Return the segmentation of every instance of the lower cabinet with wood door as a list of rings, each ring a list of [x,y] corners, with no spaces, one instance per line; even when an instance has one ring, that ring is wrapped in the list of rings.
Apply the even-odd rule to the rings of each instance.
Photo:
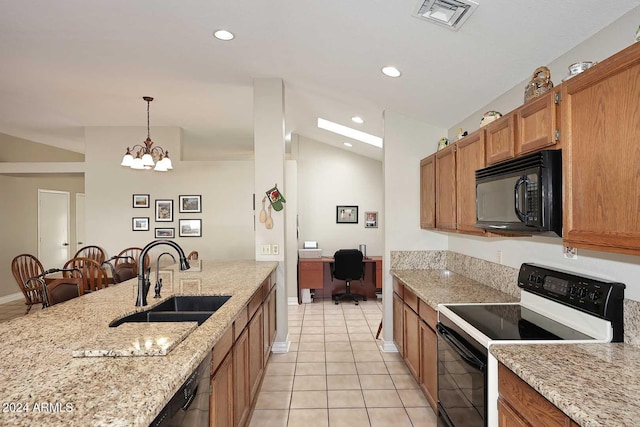
[[[237,316],[233,323],[213,347],[211,372],[210,427],[245,427],[248,423],[252,407],[255,402],[269,356],[276,334],[276,325],[275,274],[271,275],[256,292],[249,302]]]
[[[394,341],[408,369],[418,383],[430,406],[437,412],[437,341],[435,329],[437,321],[437,312],[422,300],[399,280],[394,278],[393,312],[394,330]]]
[[[504,365],[499,362],[498,373],[498,386],[499,392],[498,409],[499,427],[518,427],[522,426],[533,427],[539,426],[556,427],[578,427],[576,423]]]

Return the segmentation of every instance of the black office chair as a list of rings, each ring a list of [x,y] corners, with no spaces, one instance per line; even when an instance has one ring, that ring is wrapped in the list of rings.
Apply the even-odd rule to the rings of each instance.
[[[335,278],[339,280],[346,280],[345,284],[346,288],[344,293],[339,293],[331,296],[337,305],[340,299],[349,298],[355,301],[355,305],[358,305],[358,298],[366,302],[366,296],[359,294],[351,293],[350,285],[352,280],[362,280],[364,277],[364,270],[363,255],[361,251],[356,249],[341,249],[334,253],[334,262],[330,264],[331,278]]]

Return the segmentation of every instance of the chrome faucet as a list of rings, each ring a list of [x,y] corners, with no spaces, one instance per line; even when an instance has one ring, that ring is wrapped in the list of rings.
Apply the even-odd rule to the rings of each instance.
[[[143,248],[139,258],[138,271],[138,294],[135,306],[143,306],[147,305],[147,297],[150,286],[150,282],[149,278],[150,272],[150,268],[147,269],[146,275],[145,276],[144,264],[144,260],[149,250],[158,245],[168,245],[174,248],[178,252],[180,261],[180,271],[188,270],[190,266],[186,256],[182,248],[178,244],[173,241],[167,240],[157,240],[149,243]]]
[[[165,255],[166,255],[170,256],[173,260],[175,262],[175,258],[171,253],[167,252],[163,252],[157,257],[156,266],[156,276],[155,293],[154,298],[161,298],[161,294],[160,293],[162,286],[162,277],[161,279],[159,275],[160,265],[160,258]]]

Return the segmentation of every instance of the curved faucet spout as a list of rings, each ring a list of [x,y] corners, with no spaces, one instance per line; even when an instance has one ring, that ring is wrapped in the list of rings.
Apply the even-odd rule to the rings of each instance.
[[[143,248],[139,258],[138,271],[138,293],[136,302],[136,306],[143,306],[147,305],[147,297],[150,286],[148,274],[147,276],[145,276],[144,265],[144,260],[149,250],[158,245],[167,245],[173,247],[178,252],[180,260],[180,270],[188,270],[190,267],[186,256],[182,248],[178,244],[173,241],[167,240],[157,240],[149,243]]]

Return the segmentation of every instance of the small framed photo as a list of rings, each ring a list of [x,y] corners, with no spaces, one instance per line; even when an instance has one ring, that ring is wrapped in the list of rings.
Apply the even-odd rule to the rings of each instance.
[[[365,228],[377,228],[378,226],[378,212],[365,212]]]
[[[133,194],[132,201],[132,207],[135,208],[149,208],[150,206],[150,195],[148,194]]]
[[[202,232],[201,228],[202,224],[202,219],[179,219],[179,237],[202,237]]]
[[[160,239],[171,239],[175,238],[175,228],[156,228],[154,229],[155,233],[155,238]]]
[[[202,213],[201,204],[201,195],[179,195],[179,213]]]
[[[338,205],[336,208],[336,223],[340,223],[357,224],[358,222],[358,206],[348,206]]]
[[[167,199],[155,199],[155,222],[173,222],[173,200]]]
[[[132,230],[135,231],[148,231],[149,229],[149,217],[133,217],[132,220]]]

